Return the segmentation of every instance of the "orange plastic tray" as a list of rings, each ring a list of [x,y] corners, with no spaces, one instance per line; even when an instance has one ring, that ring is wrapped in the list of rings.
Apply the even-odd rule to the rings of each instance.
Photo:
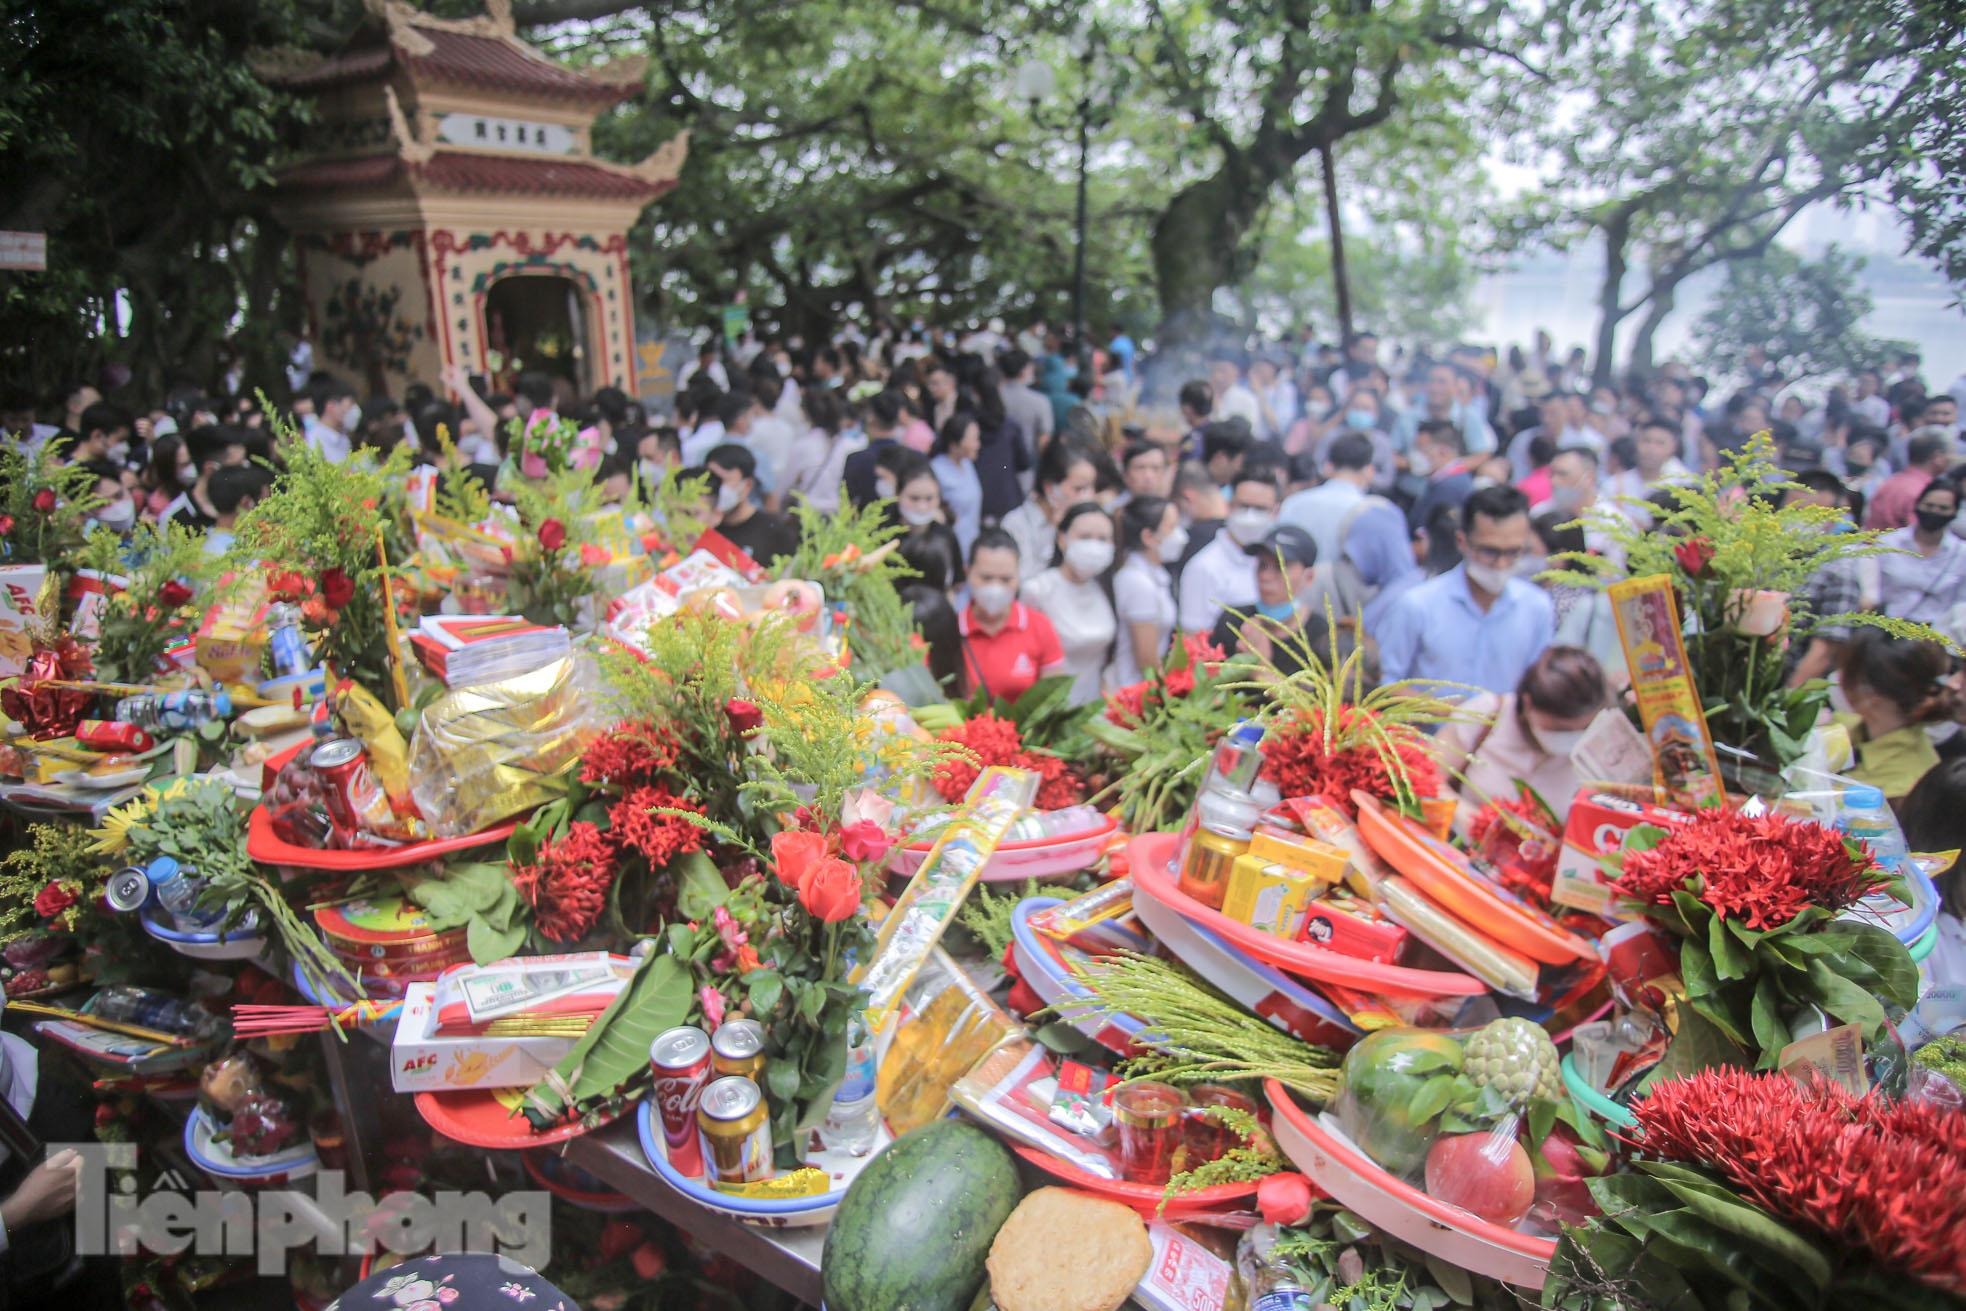
[[[419,1092],[414,1095],[415,1106],[430,1127],[442,1135],[464,1145],[492,1150],[522,1149],[550,1145],[578,1137],[591,1130],[578,1119],[538,1133],[524,1115],[511,1112],[495,1097],[495,1090],[479,1089],[453,1092]],[[611,1116],[592,1128],[602,1127],[619,1116]]]
[[[1440,907],[1498,943],[1542,964],[1556,965],[1595,957],[1594,947],[1540,911],[1487,884],[1471,870],[1465,856],[1406,817],[1385,808],[1377,799],[1357,790],[1352,795],[1358,809],[1358,831],[1369,847]]]
[[[1136,893],[1175,910],[1191,921],[1225,938],[1250,955],[1300,977],[1367,992],[1402,997],[1479,996],[1490,991],[1484,982],[1461,971],[1424,969],[1379,963],[1348,956],[1308,942],[1282,939],[1222,914],[1182,892],[1168,869],[1179,841],[1177,834],[1149,834],[1131,840],[1128,853]]]

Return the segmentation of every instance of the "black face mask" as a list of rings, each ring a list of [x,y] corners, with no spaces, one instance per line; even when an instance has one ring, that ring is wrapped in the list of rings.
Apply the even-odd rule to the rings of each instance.
[[[1943,531],[1951,525],[1955,517],[1954,513],[1918,509],[1914,512],[1919,528],[1927,533],[1937,533]]]

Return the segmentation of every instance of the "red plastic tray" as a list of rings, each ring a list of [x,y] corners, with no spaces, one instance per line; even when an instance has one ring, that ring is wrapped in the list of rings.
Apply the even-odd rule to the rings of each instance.
[[[1350,1144],[1326,1131],[1283,1085],[1271,1080],[1264,1085],[1273,1110],[1273,1129],[1281,1150],[1318,1188],[1377,1227],[1451,1263],[1520,1287],[1541,1288],[1556,1245],[1555,1240],[1497,1225],[1433,1197],[1391,1175]]]
[[[415,1106],[432,1129],[458,1143],[490,1150],[513,1150],[550,1145],[578,1137],[590,1131],[579,1120],[537,1133],[523,1115],[511,1112],[495,1098],[495,1090],[481,1089],[445,1093],[422,1092],[415,1094]],[[610,1117],[594,1128],[603,1127],[617,1117]]]
[[[517,818],[462,837],[412,843],[402,847],[371,851],[323,850],[301,847],[285,842],[274,833],[266,808],[256,804],[248,819],[247,849],[249,857],[258,863],[304,869],[354,872],[404,867],[424,863],[445,855],[501,841],[510,836],[521,821]],[[303,742],[266,760],[263,765],[263,785],[269,789],[280,770],[312,742]]]
[[[1216,1185],[1181,1194],[1168,1202],[1164,1212],[1159,1208],[1164,1189],[1158,1186],[1108,1179],[1092,1174],[1069,1162],[1022,1142],[1009,1142],[1013,1150],[1026,1161],[1068,1185],[1125,1204],[1150,1223],[1158,1219],[1170,1221],[1191,1220],[1204,1221],[1236,1208],[1233,1204],[1254,1198],[1258,1188],[1256,1180]]]
[[[1167,870],[1179,840],[1177,834],[1152,834],[1134,838],[1129,845],[1129,862],[1136,892],[1179,912],[1187,919],[1214,932],[1262,961],[1305,978],[1371,993],[1404,997],[1479,996],[1490,991],[1485,983],[1461,971],[1421,969],[1373,962],[1340,954],[1310,943],[1282,939],[1211,909],[1182,892]]]

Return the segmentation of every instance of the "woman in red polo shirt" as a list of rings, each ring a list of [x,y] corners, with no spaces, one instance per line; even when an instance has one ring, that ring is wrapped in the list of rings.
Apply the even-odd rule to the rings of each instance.
[[[994,698],[1010,704],[1044,677],[1064,672],[1065,660],[1062,645],[1046,615],[1016,600],[1020,576],[1018,547],[1014,539],[1000,528],[981,530],[971,546],[968,575],[971,600],[958,617],[963,649],[964,692],[967,696],[980,686]]]

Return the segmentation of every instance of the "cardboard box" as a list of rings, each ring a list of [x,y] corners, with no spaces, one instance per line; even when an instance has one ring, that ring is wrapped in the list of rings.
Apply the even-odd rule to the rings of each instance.
[[[433,982],[409,985],[391,1050],[391,1083],[396,1093],[532,1086],[563,1059],[578,1039],[570,1036],[528,1037],[445,1036],[437,1034]]]
[[[1652,788],[1594,784],[1579,788],[1569,811],[1551,897],[1553,903],[1612,918],[1612,894],[1600,864],[1601,858],[1619,850],[1631,829],[1642,824],[1671,828],[1691,822],[1691,814],[1655,803]]]

